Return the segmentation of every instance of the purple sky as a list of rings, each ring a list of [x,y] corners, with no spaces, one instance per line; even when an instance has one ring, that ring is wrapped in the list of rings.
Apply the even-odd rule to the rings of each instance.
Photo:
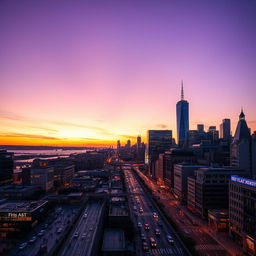
[[[176,132],[175,104],[180,99],[180,80],[184,79],[185,98],[190,102],[190,128],[194,129],[197,123],[218,126],[223,118],[232,118],[233,131],[242,105],[250,128],[256,131],[256,14],[256,1],[227,1],[223,0],[211,1],[105,1],[63,1],[51,0],[39,1],[1,0],[0,5],[0,86],[1,90],[0,113],[0,143],[14,143],[19,138],[19,142],[47,144],[90,143],[94,140],[110,142],[119,138],[125,140],[138,134],[145,136],[148,129],[169,128]],[[39,137],[32,139],[28,134]]]

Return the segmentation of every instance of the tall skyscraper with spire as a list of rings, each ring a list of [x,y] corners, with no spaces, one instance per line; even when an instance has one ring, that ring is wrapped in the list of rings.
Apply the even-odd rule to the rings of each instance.
[[[177,102],[176,107],[177,126],[177,136],[178,144],[181,146],[183,146],[184,142],[185,142],[186,136],[189,130],[189,103],[185,100],[184,99],[184,94],[183,81],[181,81],[181,100]]]

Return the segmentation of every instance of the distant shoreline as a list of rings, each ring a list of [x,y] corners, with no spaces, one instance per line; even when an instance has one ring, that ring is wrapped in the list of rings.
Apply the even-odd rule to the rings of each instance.
[[[89,149],[93,149],[108,148],[106,147],[70,147],[66,146],[62,147],[46,146],[30,146],[12,145],[0,145],[0,150],[4,150],[2,149],[9,150],[59,150],[57,149],[66,150],[73,150],[80,149],[78,150]]]

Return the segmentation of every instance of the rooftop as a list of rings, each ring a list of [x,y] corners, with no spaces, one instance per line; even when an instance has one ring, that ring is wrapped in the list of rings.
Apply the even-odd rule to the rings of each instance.
[[[111,205],[109,212],[109,215],[112,216],[128,216],[128,211],[126,207],[124,206],[117,206]]]
[[[21,192],[25,192],[30,190],[34,190],[35,188],[35,186],[25,186],[13,184],[8,185],[2,186],[0,188],[0,192],[14,192],[12,193]]]
[[[125,240],[124,231],[120,229],[105,229],[104,234],[103,240],[102,251],[124,251],[125,249]]]
[[[37,201],[8,201],[0,205],[0,212],[32,212],[45,205],[49,202],[45,200],[39,200]]]

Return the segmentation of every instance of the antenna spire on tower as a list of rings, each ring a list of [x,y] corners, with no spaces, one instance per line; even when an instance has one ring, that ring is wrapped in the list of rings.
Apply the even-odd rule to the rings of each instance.
[[[181,100],[184,100],[184,93],[183,84],[183,80],[181,80]]]

